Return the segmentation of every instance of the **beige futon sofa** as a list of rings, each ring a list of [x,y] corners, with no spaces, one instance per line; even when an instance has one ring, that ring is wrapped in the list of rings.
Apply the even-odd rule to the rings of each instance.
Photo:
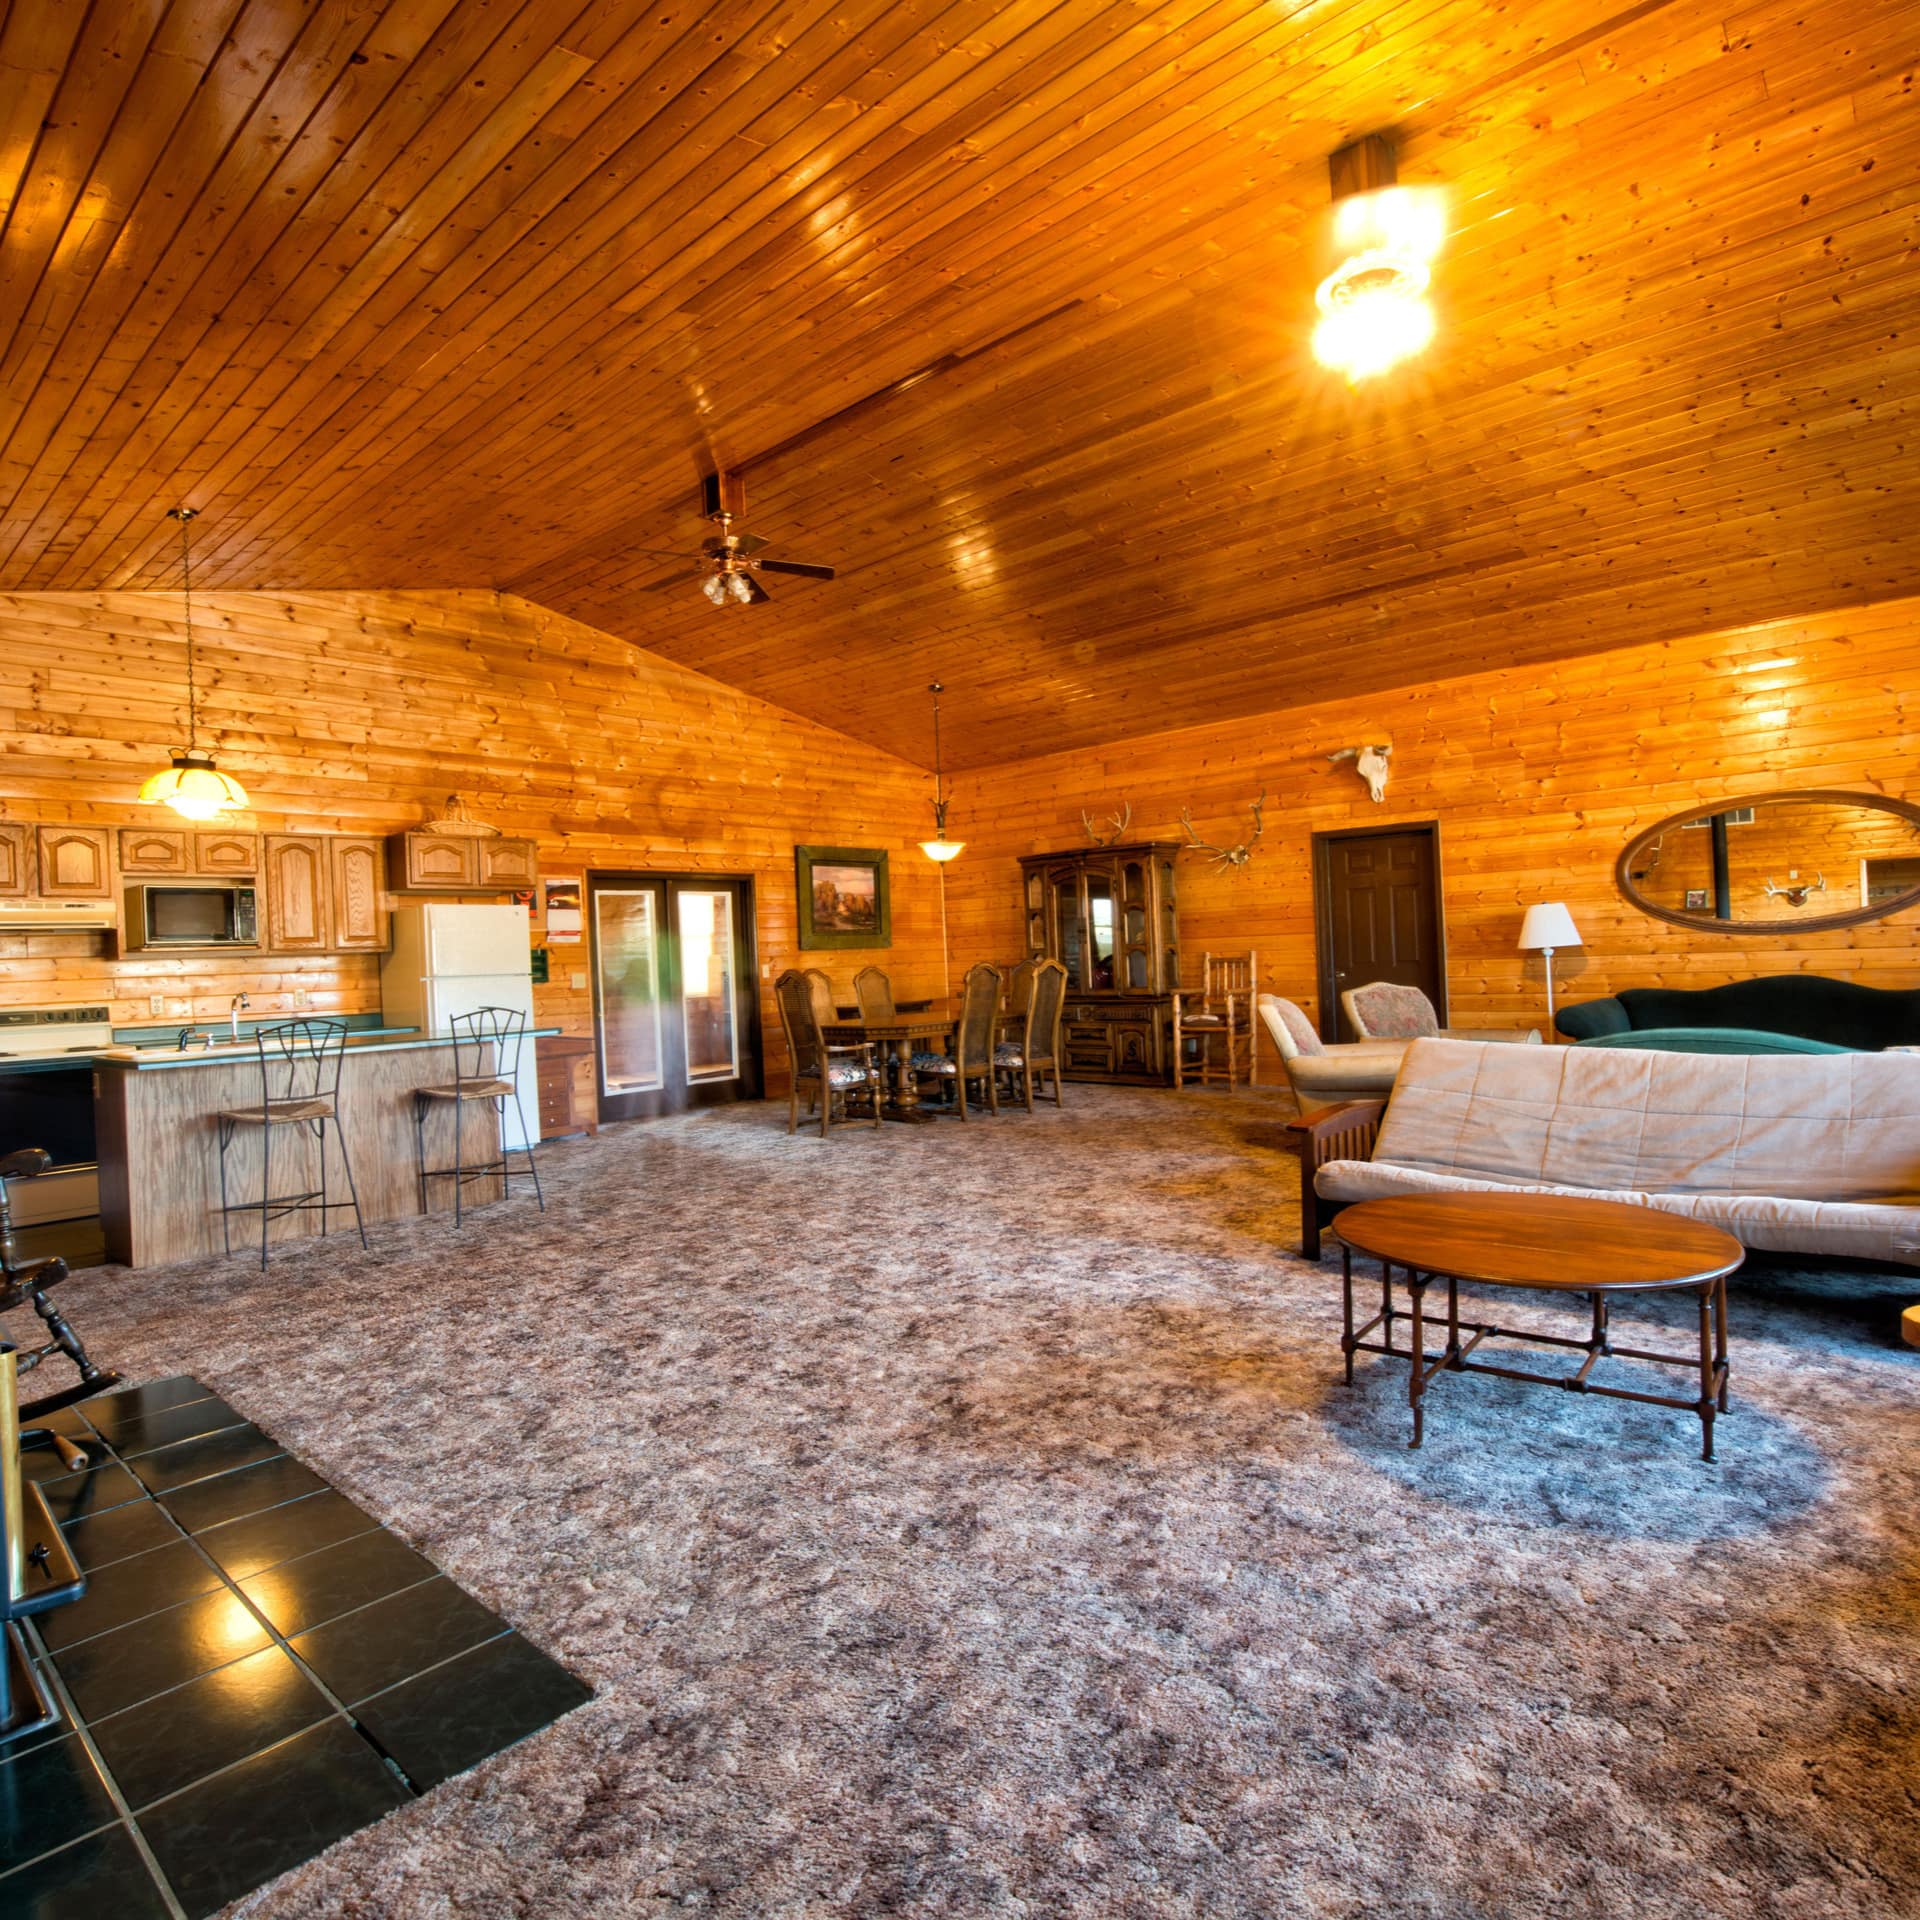
[[[1407,1049],[1390,1102],[1358,1102],[1291,1123],[1301,1148],[1303,1249],[1317,1259],[1322,1228],[1341,1205],[1391,1194],[1522,1189],[1638,1202],[1723,1227],[1751,1248],[1920,1266],[1920,1055],[1866,1052],[1822,1055],[1712,1055],[1598,1048],[1528,1047],[1422,1038]]]

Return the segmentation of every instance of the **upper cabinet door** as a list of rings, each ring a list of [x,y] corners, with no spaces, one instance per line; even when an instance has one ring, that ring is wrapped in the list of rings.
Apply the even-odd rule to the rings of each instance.
[[[334,837],[328,841],[333,944],[336,949],[382,951],[389,945],[388,916],[381,903],[386,878],[382,842],[376,838]]]
[[[110,898],[112,882],[108,829],[84,827],[41,827],[38,832],[39,894],[47,898]]]
[[[24,824],[0,823],[0,896],[21,896],[29,893],[32,829]]]
[[[199,831],[194,834],[194,872],[205,874],[255,875],[259,869],[259,838],[255,833],[226,831]]]
[[[467,837],[409,832],[401,836],[404,879],[407,888],[472,888],[477,882],[478,864],[475,841]]]
[[[497,838],[478,841],[480,856],[480,885],[519,888],[533,886],[536,879],[536,844],[531,840]]]
[[[326,839],[320,836],[269,836],[265,837],[262,875],[265,893],[266,945],[272,951],[324,951],[332,944],[328,908],[328,863]]]
[[[182,874],[192,871],[191,835],[184,829],[136,827],[121,829],[119,833],[120,864],[123,872],[131,874]]]

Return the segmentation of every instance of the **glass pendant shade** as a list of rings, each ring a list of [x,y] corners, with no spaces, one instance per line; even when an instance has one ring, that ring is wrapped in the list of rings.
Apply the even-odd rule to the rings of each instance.
[[[226,811],[249,807],[248,795],[236,780],[218,770],[209,754],[191,750],[174,756],[169,768],[147,778],[138,795],[142,802],[165,804],[184,817],[193,820],[211,819]]]
[[[919,842],[920,849],[926,857],[937,863],[946,863],[956,858],[964,851],[965,843],[940,839]]]

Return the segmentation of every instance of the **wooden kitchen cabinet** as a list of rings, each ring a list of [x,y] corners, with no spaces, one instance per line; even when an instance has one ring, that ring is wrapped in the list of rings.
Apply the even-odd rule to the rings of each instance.
[[[331,914],[331,945],[336,950],[384,951],[389,943],[388,916],[382,904],[385,881],[385,862],[382,841],[374,837],[332,836],[327,841],[328,873]]]
[[[510,889],[530,888],[534,885],[537,874],[536,844],[531,840],[497,838],[480,841],[480,885]]]
[[[193,871],[197,874],[251,876],[259,871],[259,835],[250,832],[204,831],[193,834]]]
[[[32,828],[22,824],[0,823],[0,897],[24,896],[30,891]]]
[[[332,946],[328,844],[326,836],[267,836],[264,841],[261,875],[264,894],[265,947],[270,951],[289,952],[327,951]]]
[[[110,834],[107,828],[42,826],[38,831],[38,894],[45,898],[95,899],[112,897]]]
[[[476,885],[479,868],[475,840],[466,837],[408,832],[388,837],[388,871],[397,890],[470,890]]]
[[[447,891],[458,892],[507,891],[533,887],[537,876],[537,850],[535,841],[500,837],[473,837],[423,832],[407,832],[389,836],[387,843],[387,872],[396,891],[419,892]]]
[[[119,829],[119,849],[121,870],[127,874],[185,874],[193,871],[192,834],[182,829],[137,827]]]

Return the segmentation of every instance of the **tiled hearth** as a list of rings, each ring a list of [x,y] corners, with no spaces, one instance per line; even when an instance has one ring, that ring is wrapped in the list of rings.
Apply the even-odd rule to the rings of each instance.
[[[88,1402],[54,1423],[89,1447],[95,1464],[73,1475],[46,1449],[24,1455],[89,1578],[85,1597],[36,1623],[67,1713],[62,1726],[0,1750],[0,1912],[12,1920],[140,1920],[203,1916],[581,1704],[589,1690],[198,1382],[183,1376]]]

